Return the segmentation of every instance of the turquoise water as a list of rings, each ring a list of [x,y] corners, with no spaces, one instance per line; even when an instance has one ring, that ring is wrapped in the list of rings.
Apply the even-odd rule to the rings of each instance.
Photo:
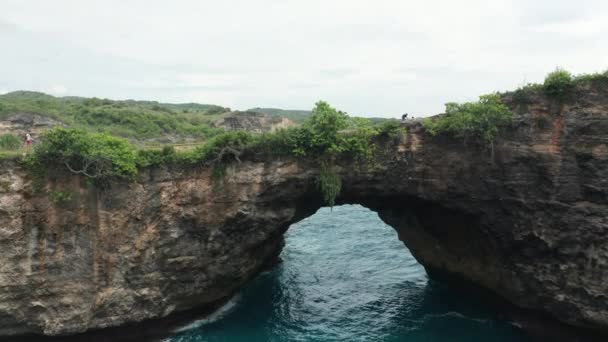
[[[292,226],[286,236],[286,246],[282,254],[283,262],[274,269],[261,275],[224,307],[210,317],[183,328],[166,341],[175,342],[213,341],[230,342],[261,341],[448,341],[528,341],[515,327],[499,318],[494,308],[436,282],[429,281],[423,269],[398,239],[394,230],[382,222],[374,212],[360,206],[340,206],[330,210],[324,207],[314,215]]]

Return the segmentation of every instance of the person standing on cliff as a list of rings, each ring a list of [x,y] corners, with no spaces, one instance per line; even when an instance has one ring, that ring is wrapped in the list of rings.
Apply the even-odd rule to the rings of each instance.
[[[31,149],[31,147],[33,143],[33,139],[30,133],[28,132],[26,132],[25,137],[26,142],[25,140],[26,153],[28,153]]]

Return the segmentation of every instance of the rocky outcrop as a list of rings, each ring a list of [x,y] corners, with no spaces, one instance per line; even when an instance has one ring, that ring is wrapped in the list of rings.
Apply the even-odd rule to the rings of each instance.
[[[256,133],[272,132],[278,129],[292,127],[296,125],[295,123],[287,118],[274,116],[267,114],[247,111],[245,112],[240,112],[232,112],[214,122],[215,127],[223,128],[229,130],[244,130]]]
[[[58,125],[62,123],[48,117],[32,113],[15,113],[0,121],[0,135],[5,134],[24,135],[24,132],[29,132],[36,135],[46,130]]]
[[[261,159],[244,156],[241,163],[230,164],[225,177],[214,181],[210,169],[152,169],[142,171],[134,183],[114,183],[102,190],[88,186],[84,180],[68,175],[52,177],[39,187],[16,162],[3,161],[0,175],[0,335],[36,334],[63,335],[161,317],[193,308],[211,305],[226,298],[278,257],[283,244],[282,235],[290,225],[314,213],[323,204],[316,188],[318,170],[314,162],[287,158]],[[608,97],[590,89],[571,104],[560,106],[542,97],[520,104],[505,99],[517,114],[512,128],[495,144],[493,152],[484,146],[470,145],[449,138],[429,136],[418,122],[410,123],[407,137],[400,139],[386,138],[378,142],[379,161],[371,167],[354,167],[349,161],[338,161],[344,183],[339,203],[358,203],[377,211],[382,219],[398,231],[399,236],[432,277],[456,277],[482,287],[523,308],[543,312],[566,324],[608,333],[608,241],[608,135]]]

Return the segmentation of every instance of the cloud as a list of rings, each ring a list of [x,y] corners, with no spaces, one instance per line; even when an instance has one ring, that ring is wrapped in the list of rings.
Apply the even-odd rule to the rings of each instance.
[[[17,31],[17,26],[10,22],[0,19],[0,35],[9,34],[13,32]]]
[[[58,84],[54,84],[49,87],[47,91],[49,94],[58,95],[62,95],[66,94],[68,89],[63,85]]]
[[[118,98],[130,98],[177,102],[199,101],[244,109],[262,105],[267,106],[309,109],[319,99],[325,99],[340,109],[359,115],[395,116],[407,111],[415,115],[426,115],[442,111],[444,102],[474,99],[481,93],[514,88],[526,81],[541,81],[544,74],[560,65],[578,73],[606,69],[606,61],[596,56],[608,56],[608,46],[602,43],[608,34],[608,2],[593,0],[586,1],[585,6],[565,0],[464,1],[430,0],[422,2],[394,0],[319,0],[297,1],[271,0],[249,1],[241,0],[213,1],[183,0],[176,3],[154,0],[88,2],[68,0],[45,2],[30,0],[4,0],[0,17],[0,43],[4,47],[0,59],[0,87],[10,89],[29,89],[65,94]]]

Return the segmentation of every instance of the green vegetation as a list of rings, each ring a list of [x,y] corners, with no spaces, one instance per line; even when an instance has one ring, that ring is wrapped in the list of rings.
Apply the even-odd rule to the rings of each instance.
[[[335,205],[335,201],[341,190],[341,179],[339,175],[336,171],[334,167],[325,163],[321,163],[320,170],[320,175],[318,181],[318,185],[324,200],[326,204],[332,207]]]
[[[20,148],[22,143],[20,139],[16,136],[12,134],[2,134],[4,135],[0,135],[0,149],[3,150],[16,150]]]
[[[222,114],[230,109],[212,105],[192,104],[170,104],[147,101],[137,101],[131,100],[121,101],[93,98],[69,97],[58,98],[38,92],[17,91],[0,96],[0,120],[13,113],[20,112],[37,113],[57,120],[71,127],[95,132],[106,133],[132,139],[147,139],[169,134],[185,137],[204,138],[217,134],[219,130],[212,127],[208,124]]]
[[[90,133],[81,130],[57,128],[47,132],[44,137],[44,142],[36,146],[32,154],[28,155],[26,162],[29,167],[38,174],[46,172],[50,169],[65,168],[75,174],[79,174],[92,179],[102,181],[115,177],[133,179],[137,172],[136,155],[134,147],[127,140],[102,133]]]
[[[162,149],[141,149],[137,151],[136,159],[136,163],[137,167],[147,167],[155,165],[170,164],[176,162],[178,158],[177,152],[173,146],[168,145],[163,147]]]
[[[497,136],[502,128],[507,126],[511,123],[512,115],[511,111],[502,103],[499,94],[488,94],[480,97],[480,101],[460,104],[454,103],[450,103],[446,104],[446,115],[436,118],[429,118],[424,121],[424,126],[432,135],[445,134],[462,139],[466,142],[473,140],[492,145]]]
[[[381,122],[376,125],[378,131],[386,135],[391,138],[395,138],[399,136],[405,136],[407,132],[405,128],[401,124],[399,120],[393,119],[389,119]]]
[[[18,157],[20,154],[20,148],[22,144],[21,140],[16,136],[12,134],[2,134],[0,137],[0,159],[5,159]]]
[[[589,85],[597,88],[603,91],[608,91],[608,71],[602,73],[584,74],[575,76],[574,81],[575,84],[580,86],[585,85]]]
[[[312,111],[304,110],[289,110],[274,108],[263,108],[257,107],[246,110],[249,112],[254,112],[267,114],[276,117],[283,118],[287,118],[297,123],[303,124],[312,115]],[[378,117],[368,117],[364,119],[369,121],[373,125],[381,124],[386,121],[395,120],[393,119],[384,118]]]
[[[64,191],[54,190],[56,191],[52,191],[48,194],[52,202],[56,204],[60,204],[68,202],[72,200],[72,193],[69,191]]]
[[[17,158],[21,156],[21,153],[17,151],[4,151],[0,150],[0,160],[5,159],[13,159]]]
[[[367,120],[360,118],[349,118],[345,113],[338,111],[325,102],[317,103],[309,119],[299,127],[280,130],[274,133],[254,134],[243,131],[233,131],[220,133],[208,139],[205,144],[188,151],[176,151],[172,146],[166,146],[161,149],[139,149],[124,139],[103,133],[93,133],[78,129],[55,128],[46,133],[30,155],[25,159],[26,163],[35,174],[43,175],[52,170],[63,170],[86,177],[98,182],[116,178],[131,180],[135,177],[138,168],[156,166],[184,167],[203,166],[212,167],[214,179],[224,177],[229,163],[240,162],[242,157],[249,155],[291,156],[309,159],[318,163],[321,173],[318,182],[323,197],[327,204],[333,205],[340,191],[341,183],[334,161],[338,158],[349,158],[366,164],[373,158],[374,152],[373,138],[378,135],[394,136],[405,132],[396,121],[375,127]]]
[[[512,95],[513,97],[513,101],[518,104],[529,104],[533,103],[533,98],[534,96],[543,92],[543,86],[540,84],[528,83],[514,91]]]
[[[574,75],[568,71],[557,67],[556,70],[548,74],[542,84],[531,83],[519,88],[512,93],[514,102],[520,104],[527,104],[531,103],[534,97],[543,94],[549,98],[560,103],[564,103],[574,98],[577,91],[584,87],[591,87],[603,91],[608,91],[608,71],[600,73]]]
[[[481,96],[479,101],[461,104],[451,103],[446,104],[446,114],[437,118],[429,118],[424,121],[424,125],[431,135],[445,134],[468,141],[477,141],[492,147],[494,141],[502,129],[511,124],[512,114],[508,107],[503,104],[499,94],[491,94],[489,95]],[[602,73],[586,74],[574,76],[569,72],[563,69],[558,68],[546,76],[543,84],[528,84],[511,93],[514,103],[525,105],[534,102],[534,98],[544,95],[549,98],[560,103],[570,100],[583,87],[592,87],[608,92],[608,71]],[[545,122],[537,122],[536,125],[540,128],[544,127]]]
[[[563,69],[558,68],[554,71],[548,74],[544,80],[543,89],[544,93],[549,97],[562,101],[566,99],[572,92],[574,88],[574,79],[573,75],[569,72]]]

